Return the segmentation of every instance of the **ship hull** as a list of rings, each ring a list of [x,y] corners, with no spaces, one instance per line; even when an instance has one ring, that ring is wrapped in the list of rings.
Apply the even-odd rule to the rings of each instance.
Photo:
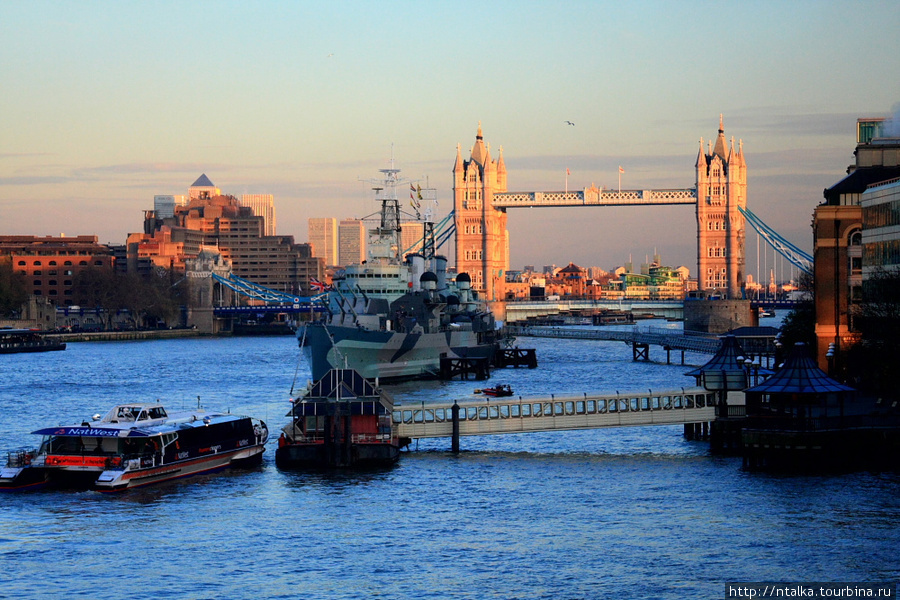
[[[305,328],[304,350],[309,354],[313,380],[317,380],[334,368],[347,368],[356,370],[367,379],[395,380],[437,377],[440,371],[440,361],[442,357],[455,358],[483,358],[491,360],[497,348],[496,342],[481,342],[477,333],[464,330],[452,330],[441,332],[419,334],[377,331],[338,326],[325,326],[321,324],[308,324]]]

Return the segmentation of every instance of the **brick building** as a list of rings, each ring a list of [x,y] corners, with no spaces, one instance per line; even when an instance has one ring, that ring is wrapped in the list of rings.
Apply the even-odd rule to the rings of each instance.
[[[0,236],[0,255],[9,257],[14,272],[24,275],[28,293],[34,296],[46,298],[58,306],[72,306],[73,285],[76,277],[83,270],[93,268],[113,269],[115,260],[111,248],[98,242],[97,236],[82,235],[72,237]]]

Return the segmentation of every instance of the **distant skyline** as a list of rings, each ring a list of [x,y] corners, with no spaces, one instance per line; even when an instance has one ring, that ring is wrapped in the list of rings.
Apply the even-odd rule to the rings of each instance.
[[[723,112],[726,137],[743,140],[748,167],[748,207],[790,240],[809,251],[812,246],[811,215],[825,188],[840,180],[853,160],[856,118],[892,115],[900,106],[900,5],[894,1],[694,2],[457,2],[453,3],[161,2],[0,2],[0,36],[3,130],[0,140],[0,235],[98,235],[101,242],[119,244],[142,227],[142,211],[153,207],[154,194],[182,194],[202,172],[227,194],[274,194],[279,233],[306,242],[309,217],[359,218],[377,210],[367,182],[394,157],[404,176],[436,186],[441,212],[451,208],[452,169],[458,143],[466,159],[480,121],[494,157],[502,145],[512,191],[555,190],[574,190],[593,185],[616,188],[621,164],[623,189],[691,188],[700,139],[714,139]],[[608,268],[660,252],[665,263],[697,270],[694,210],[678,207],[509,210],[512,267],[567,263]],[[756,272],[756,234],[747,231],[747,273]]]

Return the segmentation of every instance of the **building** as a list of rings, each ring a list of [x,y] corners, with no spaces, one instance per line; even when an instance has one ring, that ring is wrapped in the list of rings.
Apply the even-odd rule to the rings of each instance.
[[[264,221],[264,235],[269,236],[276,236],[276,222],[274,202],[274,197],[270,194],[245,194],[241,196],[240,205],[251,208],[253,215],[263,217]]]
[[[417,253],[422,252],[424,245],[424,223],[411,221],[401,223],[401,250],[404,254]]]
[[[856,162],[847,167],[847,176],[824,192],[824,202],[815,209],[813,217],[814,243],[814,276],[817,349],[816,357],[819,367],[827,370],[829,345],[833,344],[838,368],[842,350],[858,341],[859,336],[853,325],[855,306],[861,301],[864,267],[872,271],[891,259],[891,254],[881,251],[894,247],[891,237],[897,235],[895,226],[877,224],[891,222],[881,218],[889,214],[896,191],[888,183],[900,176],[900,137],[884,137],[884,119],[857,119],[857,144],[854,153]],[[873,226],[872,232],[865,233],[862,200],[866,198],[868,219]],[[864,236],[870,241],[870,252],[864,256]]]
[[[862,274],[863,284],[880,270],[891,271],[900,271],[900,179],[894,179],[869,185],[861,197],[863,227],[861,239],[862,245]]]
[[[346,219],[339,222],[338,229],[338,265],[344,267],[351,265],[360,264],[366,260],[366,231],[365,224],[362,220],[356,219]]]
[[[225,195],[203,174],[189,189],[189,201],[186,206],[176,206],[172,217],[161,217],[153,211],[145,211],[144,233],[128,235],[126,252],[129,271],[145,273],[157,266],[184,273],[186,260],[197,257],[204,248],[215,249],[229,262],[235,275],[271,289],[293,294],[306,295],[310,292],[309,282],[311,278],[322,279],[324,275],[324,261],[313,258],[310,244],[295,244],[292,236],[265,236],[266,222],[265,217],[256,215],[250,207],[242,205],[234,196]]]
[[[734,299],[741,299],[744,274],[745,219],[738,207],[746,208],[747,167],[741,141],[736,152],[733,137],[729,148],[726,142],[722,116],[714,146],[711,141],[705,153],[702,138],[696,164],[698,271],[698,287],[711,293]]]
[[[456,267],[458,273],[469,273],[473,288],[482,293],[487,301],[496,301],[504,298],[505,272],[509,270],[509,233],[507,229],[507,215],[505,210],[495,210],[492,205],[494,193],[507,192],[507,173],[501,150],[496,161],[491,158],[489,145],[485,144],[481,126],[479,122],[475,143],[471,150],[469,160],[463,160],[460,147],[457,147],[457,155],[453,170],[454,217],[456,230]]]
[[[335,218],[310,218],[308,221],[308,234],[309,242],[312,246],[313,256],[324,259],[326,265],[330,267],[337,265],[338,255],[338,244],[337,221]]]
[[[0,255],[9,257],[13,271],[25,275],[25,281],[29,295],[48,299],[58,306],[73,306],[74,282],[79,273],[88,269],[113,269],[114,265],[113,251],[107,246],[99,244],[97,236],[87,235],[68,237],[60,235],[60,237],[16,236],[0,236]]]

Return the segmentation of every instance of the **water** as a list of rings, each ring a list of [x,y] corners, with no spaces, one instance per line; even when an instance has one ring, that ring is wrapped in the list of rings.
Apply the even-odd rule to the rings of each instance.
[[[249,472],[232,472],[115,495],[66,491],[0,495],[0,598],[451,598],[554,599],[726,597],[728,581],[899,581],[897,550],[900,546],[900,475],[863,473],[835,476],[789,477],[742,472],[739,459],[710,456],[707,443],[683,441],[680,427],[645,428],[463,438],[460,456],[449,454],[449,440],[424,440],[393,469],[363,473],[312,474],[280,472],[274,465],[274,435],[263,466]],[[175,409],[202,405],[262,417],[274,431],[284,424],[299,354],[294,341],[287,337],[70,344],[66,352],[0,356],[0,445],[10,449],[33,442],[27,432],[48,425],[78,421],[122,401],[160,399]],[[538,348],[539,369],[497,371],[491,383],[509,383],[518,394],[675,388],[692,384],[681,365],[633,364],[630,347],[622,343],[522,338],[521,346]],[[415,401],[466,396],[481,382],[412,382],[389,388],[398,400]],[[298,388],[306,384],[305,365],[299,365]],[[664,360],[664,352],[652,347],[651,357]],[[707,357],[688,355],[696,365]]]

